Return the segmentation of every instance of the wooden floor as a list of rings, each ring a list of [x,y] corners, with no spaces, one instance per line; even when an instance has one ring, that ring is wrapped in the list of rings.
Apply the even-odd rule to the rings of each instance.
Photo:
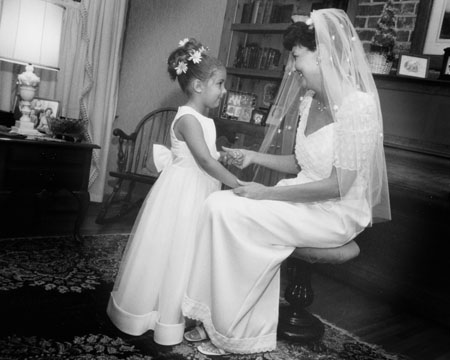
[[[364,293],[357,289],[315,272],[313,276],[313,286],[315,293],[315,299],[309,310],[331,323],[372,344],[379,345],[389,352],[400,353],[416,360],[450,360],[450,329],[412,313],[405,312],[405,310],[373,295]],[[94,222],[99,208],[99,204],[92,203],[82,228],[82,235],[116,233],[129,233],[133,224],[133,217],[107,225],[99,225]],[[58,221],[46,227],[49,234],[56,234],[63,233],[64,221]]]

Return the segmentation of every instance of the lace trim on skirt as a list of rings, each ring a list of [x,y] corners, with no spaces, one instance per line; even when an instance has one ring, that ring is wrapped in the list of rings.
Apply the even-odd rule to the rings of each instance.
[[[211,314],[209,307],[186,296],[185,295],[182,305],[182,311],[184,316],[196,320],[201,321],[212,343],[219,348],[231,353],[246,354],[274,351],[276,347],[276,333],[273,333],[258,337],[248,338],[229,338],[216,331],[213,324]]]

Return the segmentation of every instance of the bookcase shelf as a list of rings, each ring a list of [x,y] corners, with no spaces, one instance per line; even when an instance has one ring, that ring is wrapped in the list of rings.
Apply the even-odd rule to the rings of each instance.
[[[251,16],[249,22],[242,22],[244,9],[250,6],[255,13],[254,6],[258,3],[258,11],[265,13],[267,9],[267,4],[272,3],[270,9],[277,7],[287,7],[296,12],[296,0],[227,0],[227,4],[219,52],[219,58],[226,67],[228,76],[226,86],[228,90],[255,94],[257,99],[255,110],[270,108],[271,101],[268,91],[273,95],[273,89],[280,84],[289,52],[283,48],[283,34],[290,24],[286,19],[290,19],[290,13],[284,15],[282,22],[269,22],[273,20],[280,20],[280,16],[274,17],[270,14],[263,16],[259,12],[257,17]]]
[[[231,26],[231,31],[237,31],[247,33],[267,33],[282,34],[290,24],[288,23],[284,23],[252,24],[233,23]]]
[[[289,20],[292,14],[302,10],[298,0],[227,0],[227,4],[218,57],[226,67],[227,73],[226,87],[229,96],[225,96],[219,110],[212,114],[216,121],[218,136],[225,135],[229,140],[233,140],[235,146],[257,149],[261,143],[267,128],[258,124],[264,124],[266,120],[257,116],[267,116],[270,108],[275,99],[277,91],[282,79],[289,52],[283,48],[283,34],[290,24]],[[255,103],[250,106],[244,103],[236,104],[236,94],[248,94],[255,95]]]
[[[269,70],[264,70],[247,68],[243,68],[227,67],[227,71],[228,75],[234,75],[244,77],[246,77],[264,79],[281,80],[283,75],[283,71]]]

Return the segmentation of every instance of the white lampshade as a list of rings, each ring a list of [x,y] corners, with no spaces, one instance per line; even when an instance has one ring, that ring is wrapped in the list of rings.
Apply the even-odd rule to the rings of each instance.
[[[37,67],[53,69],[59,70],[59,56],[62,25],[64,10],[62,6],[43,0],[0,0],[0,9],[1,13],[0,24],[0,59],[16,63],[31,64]]]

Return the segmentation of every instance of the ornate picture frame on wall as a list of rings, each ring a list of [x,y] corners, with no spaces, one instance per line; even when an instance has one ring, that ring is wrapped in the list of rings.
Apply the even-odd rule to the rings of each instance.
[[[402,54],[400,57],[397,71],[397,75],[400,76],[419,78],[427,78],[428,74],[430,59],[428,56],[417,55],[407,54]]]
[[[424,54],[435,55],[442,55],[443,49],[450,46],[450,0],[434,0],[431,11],[428,24],[423,51]]]
[[[430,57],[430,69],[440,70],[442,65],[443,53],[442,49],[450,45],[444,45],[439,53],[435,55],[427,53],[425,49],[426,39],[430,28],[435,27],[435,33],[443,26],[436,22],[438,22],[441,15],[443,16],[446,14],[438,13],[437,11],[438,7],[442,9],[443,0],[436,0],[432,1],[420,1],[418,5],[417,17],[415,23],[414,31],[412,35],[410,53],[426,55]],[[435,17],[439,15],[439,19]]]

